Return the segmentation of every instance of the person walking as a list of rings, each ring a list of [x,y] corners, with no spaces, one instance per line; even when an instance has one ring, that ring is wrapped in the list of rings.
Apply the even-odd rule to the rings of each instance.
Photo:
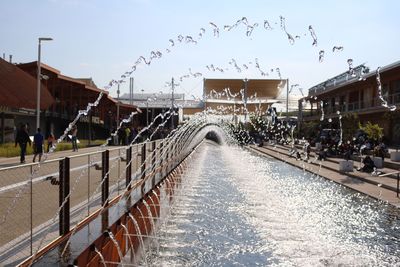
[[[129,144],[129,139],[131,132],[131,131],[129,126],[126,126],[125,131],[125,137],[124,144],[127,145]]]
[[[41,129],[39,128],[38,127],[37,132],[34,136],[33,144],[34,152],[33,162],[35,162],[37,156],[39,156],[39,161],[40,163],[43,152],[44,138],[44,137],[41,133]]]
[[[25,159],[27,144],[31,145],[31,141],[27,130],[27,126],[25,124],[23,125],[22,125],[20,129],[17,133],[15,140],[15,147],[17,147],[17,143],[20,147],[20,163],[25,163]]]
[[[77,140],[77,132],[78,130],[76,125],[75,124],[72,128],[71,133],[72,139],[71,137],[72,142],[72,145],[73,151],[78,151]]]
[[[51,147],[52,149],[53,144],[55,141],[55,137],[53,133],[50,133],[47,140],[47,144],[48,144],[47,148],[47,152],[50,152]]]

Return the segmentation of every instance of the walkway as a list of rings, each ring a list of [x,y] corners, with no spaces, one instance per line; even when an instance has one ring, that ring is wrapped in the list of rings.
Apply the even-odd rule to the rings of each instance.
[[[93,146],[95,147],[80,148],[78,152],[74,152],[70,150],[57,151],[50,154],[47,160],[58,159],[59,159],[70,156],[74,156],[82,154],[97,152],[102,150],[100,146]],[[24,165],[19,162],[20,158],[19,156],[15,157],[0,157],[0,168],[15,166]],[[33,155],[27,155],[26,158],[26,164],[32,163],[33,157]],[[108,147],[108,149],[112,148],[116,148],[119,146],[111,146],[113,147]]]
[[[396,176],[394,175],[384,177],[374,176],[370,174],[356,171],[350,172],[343,172],[339,171],[339,164],[340,158],[329,158],[325,161],[317,162],[313,160],[315,156],[315,152],[311,152],[311,162],[309,163],[295,158],[289,155],[290,146],[276,145],[277,146],[266,145],[262,147],[252,145],[248,148],[263,155],[267,155],[297,167],[319,175],[340,184],[367,195],[373,198],[385,201],[396,207],[400,208],[400,199],[396,195],[396,189],[397,183]],[[399,166],[397,169],[387,168],[377,170],[384,173],[389,173],[394,172],[400,169],[400,164],[396,162],[391,162],[390,159],[385,159],[385,166],[386,162],[391,166]],[[360,163],[355,161],[354,164],[354,168],[359,167]]]

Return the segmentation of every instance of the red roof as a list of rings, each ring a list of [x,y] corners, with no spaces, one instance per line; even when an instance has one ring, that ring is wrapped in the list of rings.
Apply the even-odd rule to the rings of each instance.
[[[36,109],[37,93],[37,80],[16,66],[0,58],[0,106],[4,106],[16,108],[21,108]],[[51,105],[54,101],[54,99],[51,95],[46,86],[42,82],[41,91],[41,109],[45,109]]]

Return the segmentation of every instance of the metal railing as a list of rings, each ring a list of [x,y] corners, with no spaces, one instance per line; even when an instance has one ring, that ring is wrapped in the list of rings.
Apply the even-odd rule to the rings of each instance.
[[[35,253],[35,249],[45,236],[44,244],[49,243],[58,237],[64,235],[80,222],[82,214],[88,216],[98,210],[105,202],[117,197],[126,190],[126,186],[132,186],[132,180],[142,181],[142,195],[152,189],[179,161],[178,149],[173,146],[166,146],[170,139],[163,139],[150,142],[137,144],[131,146],[115,148],[63,158],[58,160],[51,160],[41,163],[35,163],[0,169],[0,264],[8,264],[15,265]],[[101,190],[96,190],[101,184]],[[58,219],[53,217],[58,213]],[[64,204],[59,212],[62,202]]]

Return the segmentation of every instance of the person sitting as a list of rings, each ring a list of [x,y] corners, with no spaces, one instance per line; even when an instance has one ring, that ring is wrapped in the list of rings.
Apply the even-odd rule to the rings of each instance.
[[[366,156],[362,162],[363,162],[364,166],[362,168],[356,169],[359,171],[370,173],[374,171],[375,165],[373,160],[368,156]]]
[[[318,154],[318,160],[326,160],[327,156],[326,154],[326,150],[325,149],[321,149]]]
[[[374,147],[374,155],[378,157],[381,157],[383,162],[384,160],[385,154],[387,151],[385,144],[382,141],[380,144]]]

